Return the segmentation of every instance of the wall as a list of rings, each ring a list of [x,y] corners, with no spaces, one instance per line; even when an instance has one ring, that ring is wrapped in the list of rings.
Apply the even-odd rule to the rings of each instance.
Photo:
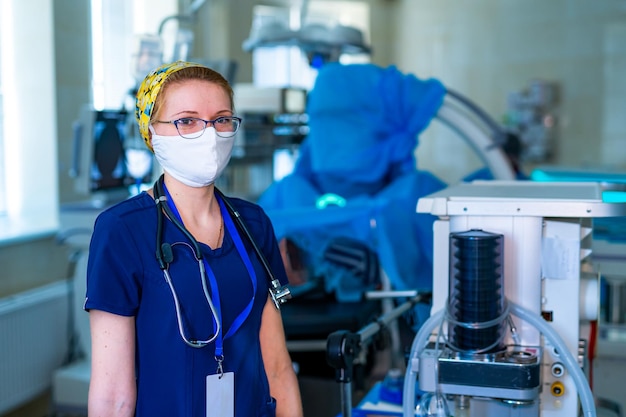
[[[614,165],[623,166],[624,158],[624,147],[626,135],[626,120],[624,113],[626,106],[626,59],[626,19],[623,12],[621,18],[607,23],[604,28],[603,54],[604,58],[603,73],[604,78],[602,107],[604,111],[602,122],[602,151],[601,158],[605,163]]]
[[[626,126],[622,116],[626,110],[624,74],[626,70],[626,4],[622,2],[573,0],[506,2],[495,0],[480,0],[471,2],[412,0],[400,0],[396,18],[394,60],[402,70],[414,73],[422,77],[436,77],[443,81],[445,85],[469,97],[498,119],[505,113],[507,93],[523,89],[531,79],[542,79],[555,82],[560,86],[557,154],[552,163],[571,166],[600,166],[623,169],[626,164],[626,154],[616,151],[622,149],[626,140]],[[420,166],[434,171],[449,180],[459,177],[476,166],[477,161],[467,157],[468,149],[459,152],[456,139],[443,129],[432,130],[423,140],[418,151]]]
[[[69,254],[68,248],[58,244],[53,236],[22,243],[0,246],[0,264],[2,268],[0,272],[0,297],[16,293],[40,286],[66,277]]]
[[[89,66],[87,40],[88,11],[83,0],[56,0],[51,3],[54,10],[54,49],[52,62],[55,62],[56,91],[56,103],[57,115],[51,115],[57,123],[49,123],[43,118],[38,118],[34,126],[38,129],[37,135],[55,134],[59,139],[57,148],[60,174],[67,176],[67,165],[63,162],[71,147],[71,122],[74,115],[75,103],[86,101],[88,96],[88,82]],[[68,255],[67,248],[58,244],[54,236],[47,235],[31,241],[9,244],[0,247],[0,264],[2,268],[0,275],[0,297],[39,286],[66,277],[67,273]],[[59,195],[64,195],[64,184],[60,183]],[[34,161],[27,169],[32,169],[38,164]],[[37,106],[31,108],[36,118]],[[39,149],[40,153],[47,153],[47,149]],[[33,49],[30,54],[38,54]]]
[[[498,121],[503,121],[509,93],[523,90],[535,79],[556,83],[558,91],[555,156],[545,163],[577,167],[600,167],[604,169],[623,169],[626,164],[626,154],[620,151],[626,139],[626,118],[622,117],[626,106],[626,46],[626,4],[609,0],[594,1],[570,0],[507,2],[496,0],[479,0],[471,2],[412,0],[368,0],[371,10],[373,62],[381,66],[394,65],[421,78],[437,77],[448,87],[470,98],[486,110]],[[252,7],[256,4],[285,5],[291,1],[215,0],[202,7],[200,15],[203,25],[198,25],[196,44],[198,53],[216,58],[231,57],[239,63],[238,82],[252,82],[251,55],[242,51],[241,44],[248,37],[252,16]],[[421,136],[417,154],[419,167],[432,171],[448,182],[454,182],[483,165],[478,158],[451,131],[436,122]],[[528,174],[535,166],[528,163],[524,168]]]
[[[61,203],[75,200],[80,197],[74,195],[73,186],[68,173],[71,167],[72,155],[72,124],[77,117],[81,106],[91,101],[90,82],[91,61],[90,56],[90,10],[88,1],[80,0],[54,0],[55,36],[54,40],[56,57],[57,105],[58,167],[58,175],[60,199]]]

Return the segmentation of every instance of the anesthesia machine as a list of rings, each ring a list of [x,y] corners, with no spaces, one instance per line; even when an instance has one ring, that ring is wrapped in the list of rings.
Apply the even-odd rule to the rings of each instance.
[[[420,329],[412,344],[404,382],[403,416],[534,417],[578,416],[580,408],[585,417],[595,416],[596,410],[587,375],[589,342],[588,322],[597,319],[599,274],[591,260],[593,218],[625,216],[626,203],[605,203],[598,183],[545,183],[497,180],[462,183],[422,198],[418,201],[417,212],[435,214],[434,233],[433,302],[431,316]]]

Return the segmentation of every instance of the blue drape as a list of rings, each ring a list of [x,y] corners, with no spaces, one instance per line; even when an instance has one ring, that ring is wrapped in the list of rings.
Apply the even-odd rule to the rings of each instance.
[[[347,236],[363,240],[375,250],[394,289],[432,289],[432,253],[434,216],[416,213],[417,200],[421,197],[444,188],[446,184],[434,176],[417,168],[414,154],[419,135],[429,124],[444,101],[445,88],[437,79],[421,80],[410,74],[404,74],[393,66],[384,68],[371,64],[342,65],[334,62],[321,68],[307,103],[310,133],[302,144],[294,172],[271,186],[260,198],[259,203],[272,219],[278,238],[289,237],[310,255],[316,273],[323,274],[327,289],[337,291],[338,299],[356,299],[360,294],[343,292],[340,280],[345,278],[322,260],[322,254],[329,240],[336,236]],[[345,207],[332,206],[317,210],[315,202],[329,192],[345,198]]]

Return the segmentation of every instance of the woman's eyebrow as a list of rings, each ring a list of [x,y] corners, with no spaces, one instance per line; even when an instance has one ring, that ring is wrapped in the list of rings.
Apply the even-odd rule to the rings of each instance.
[[[183,110],[172,114],[171,117],[173,118],[177,118],[186,116],[191,117],[199,117],[199,112],[198,112],[194,110]],[[229,115],[229,116],[233,114],[232,110],[228,109],[224,109],[214,113],[214,115],[218,117],[221,116],[225,115]]]
[[[183,115],[193,115],[197,116],[199,114],[197,111],[191,110],[182,110],[170,115],[173,117],[175,117]]]

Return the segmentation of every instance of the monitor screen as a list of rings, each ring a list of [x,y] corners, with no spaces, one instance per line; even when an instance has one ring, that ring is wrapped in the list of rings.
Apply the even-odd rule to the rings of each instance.
[[[125,111],[98,111],[94,113],[94,120],[92,133],[93,137],[93,158],[90,169],[91,185],[91,190],[98,190],[121,187],[125,186],[126,178],[125,166],[124,135],[126,120],[127,115]]]

